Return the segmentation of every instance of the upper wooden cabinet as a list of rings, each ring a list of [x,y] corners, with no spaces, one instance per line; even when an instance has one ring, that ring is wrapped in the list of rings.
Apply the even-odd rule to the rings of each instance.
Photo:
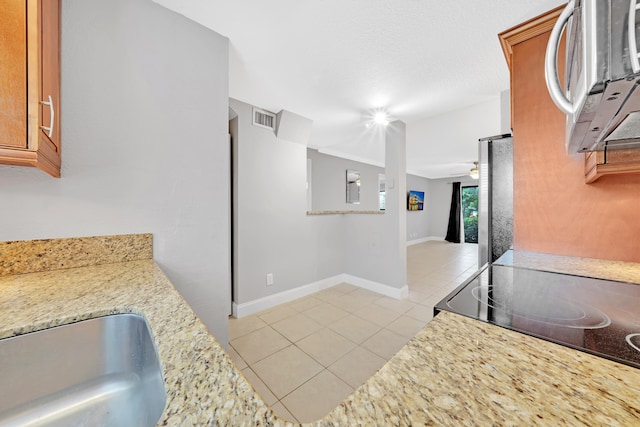
[[[511,126],[516,135],[518,123],[529,123],[528,114],[549,114],[555,124],[556,116],[564,118],[564,114],[554,105],[548,102],[549,97],[546,85],[539,85],[541,73],[544,73],[544,64],[540,65],[540,60],[544,58],[548,36],[560,14],[565,6],[561,6],[499,34],[499,38],[511,73]],[[584,179],[586,183],[592,183],[604,176],[634,173],[640,173],[640,149],[626,150],[605,150],[580,154],[584,159]],[[558,68],[561,79],[564,74],[564,54],[560,53]],[[519,63],[514,63],[514,49],[528,52],[524,55],[519,55]],[[555,135],[548,135],[548,129],[540,129],[538,135],[557,139]],[[520,90],[530,84],[538,84],[538,90],[530,91]],[[564,146],[564,132],[561,137],[563,141],[557,141]],[[520,115],[516,118],[516,111],[520,106]],[[517,96],[521,94],[527,93],[529,97]],[[561,51],[564,51],[564,41],[561,45]],[[543,113],[542,108],[551,110]],[[536,38],[542,39],[536,44]]]
[[[511,101],[510,119],[512,131],[515,125],[514,114],[514,79],[518,80],[519,85],[530,77],[524,73],[533,73],[537,74],[544,73],[544,68],[539,67],[540,60],[544,61],[545,50],[548,36],[565,6],[560,6],[544,14],[529,20],[517,26],[503,32],[498,35],[510,72],[511,78],[511,89],[510,93]],[[543,37],[542,44],[533,48],[533,51],[529,52],[531,57],[527,59],[527,55],[521,55],[520,57],[530,61],[531,63],[514,69],[514,62],[513,55],[514,47],[518,46],[522,48],[531,50],[530,46],[530,41],[539,37]],[[527,104],[530,100],[533,108],[537,108],[540,100],[517,99],[522,104]],[[544,99],[549,98],[546,86],[539,88],[542,92],[536,95]],[[564,68],[564,62],[560,64],[562,71]],[[564,43],[561,43],[561,50],[564,50]],[[538,81],[538,79],[532,79],[532,84]],[[558,72],[561,77],[563,72]],[[559,54],[559,58],[564,57]],[[518,75],[514,76],[517,71]]]
[[[0,18],[0,164],[27,166],[35,166],[56,177],[60,176],[61,153],[60,134],[60,0],[3,0]]]

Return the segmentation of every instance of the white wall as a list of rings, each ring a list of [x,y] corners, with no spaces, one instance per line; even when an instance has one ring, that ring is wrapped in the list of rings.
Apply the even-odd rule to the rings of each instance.
[[[306,172],[307,146],[276,138],[273,131],[252,125],[252,105],[230,98],[229,105],[238,115],[233,144],[234,160],[234,300],[238,305],[292,289],[343,273],[343,262],[344,256],[343,239],[344,223],[341,216],[307,216]],[[274,275],[274,284],[266,287],[266,276],[269,272]]]
[[[423,239],[430,237],[429,232],[429,223],[431,220],[428,214],[428,205],[430,202],[431,196],[429,192],[429,179],[407,174],[407,191],[413,190],[425,192],[425,205],[423,211],[407,211],[407,228],[406,237],[408,242]]]
[[[378,193],[375,189],[378,185],[378,174],[385,174],[384,168],[320,153],[314,149],[308,149],[308,158],[312,160],[312,192],[313,210],[378,210]],[[407,212],[407,224],[406,235],[407,241],[424,239],[429,237],[428,217],[426,208],[421,211]],[[345,203],[345,186],[344,177],[346,169],[353,169],[361,172],[361,205],[350,205]],[[428,191],[430,179],[408,174],[406,174],[406,190],[416,190],[425,192],[425,198],[429,199]],[[373,228],[376,221],[382,221],[381,220],[371,220]]]
[[[249,307],[263,306],[300,287],[329,281],[344,274],[352,275],[362,283],[383,285],[383,291],[397,296],[406,289],[406,228],[405,141],[404,124],[390,138],[393,149],[389,150],[386,174],[394,177],[395,189],[387,191],[387,212],[383,215],[333,215],[307,216],[306,187],[307,146],[278,139],[272,130],[252,125],[252,105],[230,98],[229,107],[239,116],[231,121],[233,145],[234,193],[233,201],[234,243],[234,301],[238,306],[238,313],[250,311]],[[266,275],[273,273],[274,285],[266,286]],[[363,169],[363,164],[352,163]]]
[[[317,211],[324,211],[331,210],[335,211],[354,210],[375,211],[379,210],[379,174],[385,174],[384,168],[320,153],[313,149],[307,149],[307,155],[312,163],[312,210]],[[360,204],[346,204],[346,173],[347,169],[361,172]]]
[[[56,180],[36,169],[0,166],[0,191],[3,207],[1,216],[0,241],[151,232],[154,238],[154,257],[181,293],[221,343],[227,344],[227,317],[230,298],[228,189],[229,181],[227,130],[228,74],[228,40],[209,30],[152,2],[144,0],[62,0],[62,178]]]
[[[461,182],[462,186],[467,186],[478,185],[478,181],[468,177],[458,177],[454,178],[448,178],[429,180],[429,197],[426,202],[426,209],[429,220],[428,231],[430,237],[444,238],[446,236],[452,195],[453,182]]]
[[[344,215],[346,226],[344,235],[345,255],[345,273],[381,284],[406,293],[406,231],[407,227],[406,194],[406,133],[405,124],[400,121],[394,121],[385,130],[385,173],[387,182],[386,195],[386,209],[384,215]]]

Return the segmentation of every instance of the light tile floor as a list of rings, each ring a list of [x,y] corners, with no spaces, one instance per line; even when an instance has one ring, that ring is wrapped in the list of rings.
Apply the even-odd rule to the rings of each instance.
[[[441,241],[430,241],[407,248],[408,299],[397,300],[345,283],[241,319],[229,318],[230,356],[266,403],[280,416],[291,421],[310,422],[323,417],[370,377],[431,320],[434,305],[477,270],[477,244],[453,244]]]

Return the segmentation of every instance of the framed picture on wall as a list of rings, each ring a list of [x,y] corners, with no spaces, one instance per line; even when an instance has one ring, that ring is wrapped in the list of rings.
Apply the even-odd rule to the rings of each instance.
[[[408,196],[407,209],[410,211],[419,211],[424,209],[424,192],[420,191],[411,190],[408,192]]]

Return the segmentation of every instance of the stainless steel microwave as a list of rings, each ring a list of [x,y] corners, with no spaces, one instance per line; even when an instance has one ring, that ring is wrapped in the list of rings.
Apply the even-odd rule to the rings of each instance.
[[[622,148],[640,148],[640,66],[638,54],[638,40],[640,33],[639,0],[571,0],[561,14],[551,33],[545,57],[545,76],[550,95],[554,102],[567,116],[566,146],[569,153]],[[558,49],[562,34],[566,28],[566,54],[564,88],[559,82],[557,66],[558,60]]]

